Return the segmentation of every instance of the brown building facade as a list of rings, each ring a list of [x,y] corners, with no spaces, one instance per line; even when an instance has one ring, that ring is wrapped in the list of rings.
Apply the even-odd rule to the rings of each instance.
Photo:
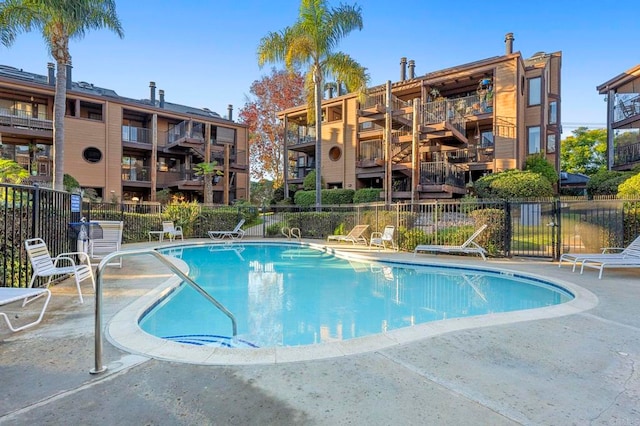
[[[156,91],[155,82],[150,82],[149,99],[137,100],[120,96],[114,90],[97,87],[87,82],[72,82],[70,66],[68,74],[65,122],[65,140],[64,171],[78,180],[82,188],[92,188],[104,201],[117,200],[155,201],[158,191],[168,189],[173,193],[180,193],[188,200],[203,200],[203,177],[195,175],[192,167],[198,163],[215,161],[222,176],[214,178],[213,198],[215,203],[229,204],[235,200],[249,200],[248,131],[246,126],[232,121],[232,106],[228,110],[228,119],[207,109],[194,108],[167,102],[163,90]],[[53,64],[49,64],[47,75],[34,74],[9,66],[0,65],[0,125],[1,157],[15,160],[31,173],[31,182],[50,183],[52,179],[53,112],[55,79]]]
[[[511,169],[522,169],[528,155],[541,154],[559,170],[561,122],[561,52],[547,53],[539,52],[526,59],[518,52],[513,51],[514,34],[508,33],[505,39],[505,54],[417,76],[414,61],[400,60],[400,80],[369,88],[364,102],[359,102],[355,93],[333,97],[331,92],[323,102],[322,147],[322,177],[328,188],[381,188],[381,200],[394,201],[460,197],[468,193],[471,183],[486,174]],[[306,105],[282,111],[279,115],[285,122],[288,158],[286,187],[291,191],[301,184],[305,176],[315,168],[315,126],[307,124]]]

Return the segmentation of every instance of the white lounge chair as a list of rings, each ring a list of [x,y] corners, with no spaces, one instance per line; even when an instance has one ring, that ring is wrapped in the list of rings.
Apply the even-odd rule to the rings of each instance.
[[[208,231],[209,237],[214,240],[220,240],[226,238],[224,237],[228,237],[231,239],[242,239],[246,233],[240,227],[245,223],[245,219],[243,217],[237,224],[233,230],[229,231]]]
[[[91,259],[101,259],[107,255],[114,252],[120,251],[121,247],[123,231],[123,221],[94,221],[102,230],[102,239],[89,239],[88,249],[89,255]],[[122,267],[122,256],[113,262],[107,265]]]
[[[474,254],[472,253],[479,254],[486,261],[486,250],[474,241],[488,226],[485,224],[478,228],[462,245],[419,245],[414,248],[414,257],[419,251],[432,252],[453,253]]]
[[[392,249],[397,250],[397,247],[395,243],[394,238],[395,226],[391,225],[387,225],[384,229],[382,233],[378,232],[373,232],[370,237],[370,241],[369,244],[370,248],[374,246],[381,248],[386,249],[386,244],[389,243]]]
[[[74,276],[81,304],[83,300],[80,285],[81,282],[89,278],[95,290],[95,281],[88,254],[83,252],[60,253],[57,257],[52,258],[44,241],[40,238],[33,238],[25,241],[25,247],[33,269],[33,274],[29,283],[29,288],[32,287],[37,277],[49,277],[47,284],[47,288],[54,276],[65,275],[69,274]],[[78,256],[81,262],[77,264],[72,256]],[[67,263],[67,266],[58,266],[59,263]]]
[[[640,268],[640,245],[636,243],[638,238],[624,250],[624,257],[618,258],[613,257],[609,258],[603,257],[604,255],[600,254],[593,257],[585,257],[581,259],[582,266],[580,272],[582,274],[585,267],[597,269],[599,270],[599,274],[598,278],[601,279],[605,268]]]
[[[593,262],[600,260],[604,261],[608,261],[626,258],[628,256],[640,253],[640,235],[626,247],[607,247],[602,249],[602,252],[598,253],[566,253],[561,255],[558,266],[561,267],[563,261],[570,262],[573,264],[572,270],[575,271],[577,264],[582,262],[587,259]]]
[[[332,235],[328,236],[327,241],[351,242],[355,245],[357,243],[367,244],[367,239],[363,235],[367,229],[368,229],[369,225],[357,225],[346,235]]]
[[[4,306],[15,302],[22,301],[22,307],[41,297],[46,296],[43,306],[37,319],[28,323],[17,327],[12,324],[6,312],[0,312],[0,317],[4,318],[5,321],[12,332],[16,332],[30,327],[40,323],[50,300],[51,294],[50,290],[43,288],[12,288],[0,287],[0,306]]]
[[[163,231],[163,235],[168,235],[170,242],[177,238],[179,236],[184,241],[183,235],[183,231],[181,226],[175,226],[173,221],[162,221]]]

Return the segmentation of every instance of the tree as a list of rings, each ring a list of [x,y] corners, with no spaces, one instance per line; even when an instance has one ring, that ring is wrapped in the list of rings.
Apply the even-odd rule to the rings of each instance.
[[[81,39],[88,30],[106,28],[115,32],[119,37],[123,38],[123,31],[116,13],[115,0],[7,0],[0,3],[0,41],[7,47],[13,44],[17,35],[23,32],[29,32],[34,29],[40,31],[47,44],[50,53],[56,63],[56,75],[54,107],[53,136],[54,140],[53,153],[54,160],[53,173],[53,184],[55,189],[63,190],[64,162],[64,120],[66,104],[67,78],[66,66],[72,62],[69,50],[69,41],[73,39]]]
[[[599,129],[589,130],[585,127],[579,127],[572,132],[574,136],[569,136],[561,142],[561,154],[560,158],[561,170],[572,173],[580,173],[590,175],[607,168],[606,149],[607,151],[607,134],[606,129]]]
[[[301,0],[298,19],[294,25],[279,32],[273,32],[261,39],[258,49],[258,65],[263,66],[266,62],[274,63],[283,62],[289,71],[301,66],[308,66],[305,81],[307,95],[308,117],[309,123],[315,123],[316,129],[315,157],[316,175],[316,187],[321,188],[321,168],[322,114],[321,110],[325,77],[332,76],[337,81],[343,82],[349,91],[364,93],[368,80],[367,70],[345,53],[333,51],[343,37],[355,29],[362,29],[362,15],[360,6],[341,5],[336,8],[329,8],[326,0]],[[316,208],[321,206],[321,193],[316,191]]]
[[[239,114],[240,119],[249,126],[249,131],[251,174],[252,178],[259,180],[272,179],[276,186],[282,186],[284,179],[284,143],[284,123],[278,119],[276,112],[302,104],[304,100],[304,78],[297,72],[277,71],[273,68],[271,74],[253,82],[250,91],[254,96],[254,100],[247,102]]]
[[[29,174],[27,170],[14,161],[9,159],[0,158],[0,183],[12,183],[17,184],[21,183],[24,179],[28,178]]]
[[[194,171],[197,176],[202,176],[204,183],[204,204],[213,204],[213,180],[215,176],[221,176],[224,174],[215,168],[219,164],[215,161],[210,163],[202,162],[204,163],[199,163],[193,166]]]

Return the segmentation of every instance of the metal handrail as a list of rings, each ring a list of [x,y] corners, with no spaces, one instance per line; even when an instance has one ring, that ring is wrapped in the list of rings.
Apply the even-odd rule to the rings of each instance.
[[[152,255],[171,270],[175,274],[185,282],[191,286],[227,316],[231,320],[233,337],[237,337],[237,324],[234,315],[225,307],[183,272],[165,256],[155,250],[145,249],[140,250],[122,251],[111,253],[103,258],[97,268],[96,273],[95,306],[95,361],[94,368],[90,370],[90,374],[100,374],[108,369],[102,365],[103,339],[102,336],[102,278],[103,270],[113,258],[134,255]]]

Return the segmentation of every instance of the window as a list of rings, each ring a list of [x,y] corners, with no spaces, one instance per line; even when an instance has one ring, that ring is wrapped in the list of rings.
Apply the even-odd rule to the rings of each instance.
[[[97,163],[101,160],[102,156],[102,155],[101,151],[97,148],[93,147],[87,147],[83,152],[83,158],[88,162],[93,163]]]
[[[233,129],[222,127],[216,127],[216,143],[221,144],[235,144],[235,129]]]
[[[541,77],[535,77],[537,78],[532,78],[528,80],[528,106],[540,105],[541,101]]]
[[[534,127],[528,127],[528,140],[527,138],[528,145],[528,154],[534,154],[539,153],[541,149],[540,138],[540,129],[539,125]]]
[[[329,151],[329,158],[333,161],[338,161],[341,157],[341,150],[339,147],[333,146]]]
[[[551,101],[549,105],[549,116],[548,118],[549,124],[557,124],[557,101]]]
[[[556,151],[556,135],[554,134],[550,134],[548,135],[547,136],[547,140],[546,149],[547,153],[555,153]]]
[[[492,131],[482,131],[481,134],[480,143],[480,147],[485,148],[492,147],[494,146],[494,142],[493,135]]]

